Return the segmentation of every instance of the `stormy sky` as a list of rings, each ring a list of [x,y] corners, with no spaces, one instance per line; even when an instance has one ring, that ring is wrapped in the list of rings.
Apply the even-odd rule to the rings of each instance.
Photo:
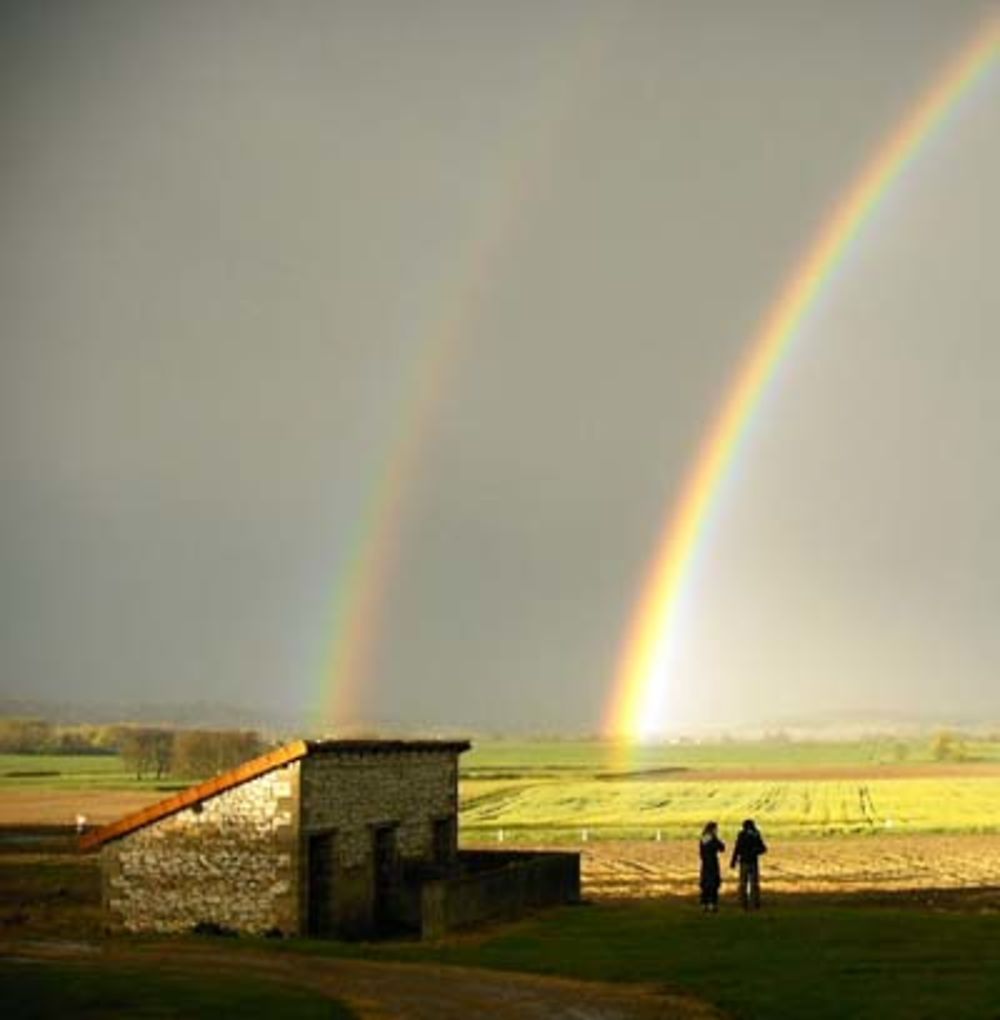
[[[868,157],[995,5],[954,0],[651,2],[43,2],[0,2],[0,689],[7,696],[129,703],[210,700],[314,717],[326,700],[334,607],[377,501],[379,476],[398,448],[416,376],[440,357],[438,388],[423,414],[395,520],[359,720],[406,725],[578,731],[598,728],[629,619],[665,518],[700,439],[758,323],[831,206]],[[1000,718],[1000,402],[1000,202],[1000,74],[995,65],[896,182],[812,314],[762,404],[720,501],[692,586],[669,701],[676,728],[852,714]]]

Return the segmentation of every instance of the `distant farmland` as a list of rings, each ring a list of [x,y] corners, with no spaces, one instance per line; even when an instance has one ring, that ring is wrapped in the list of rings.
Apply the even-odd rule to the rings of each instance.
[[[473,740],[473,749],[462,757],[463,772],[471,777],[497,773],[527,775],[545,771],[593,773],[647,772],[660,769],[830,768],[834,767],[936,764],[933,737],[904,738],[888,737],[846,741],[803,741],[781,740],[662,743],[628,747],[592,740],[546,740],[534,741],[504,740]],[[965,764],[1000,764],[1000,740],[971,740],[957,741],[957,748]]]
[[[770,742],[651,746],[625,754],[598,743],[483,744],[466,757],[461,785],[461,834],[466,845],[571,845],[582,851],[583,887],[592,899],[640,899],[667,895],[694,896],[697,888],[698,858],[695,841],[705,820],[715,819],[730,846],[742,818],[756,817],[771,845],[763,866],[767,893],[859,892],[874,896],[889,890],[985,889],[1000,885],[1000,747],[996,742],[962,743],[963,760],[935,760],[931,741],[883,740],[836,743]],[[733,895],[729,869],[724,868],[724,895]]]
[[[468,780],[462,784],[462,831],[469,839],[503,833],[505,839],[576,841],[585,838],[636,839],[690,837],[710,818],[732,831],[744,817],[754,817],[766,832],[781,836],[886,832],[969,832],[1000,831],[1000,775],[956,776],[854,780],[791,778],[755,780],[707,778],[694,780]]]
[[[463,759],[461,831],[466,842],[574,843],[604,840],[689,839],[711,817],[729,831],[745,817],[754,816],[768,834],[782,838],[845,835],[1000,832],[1000,742],[962,741],[962,760],[934,761],[931,740],[884,739],[836,743],[776,741],[669,744],[626,750],[595,741],[479,741]],[[94,821],[103,821],[169,794],[189,781],[173,777],[136,779],[117,756],[0,755],[0,814],[9,825],[19,821],[67,823],[80,811]]]
[[[986,741],[962,744],[963,761],[934,761],[930,742],[885,740],[836,743],[759,742],[704,745],[659,745],[624,752],[599,743],[484,744],[465,757],[462,787],[462,831],[469,840],[494,838],[515,841],[580,841],[584,839],[662,839],[690,837],[711,817],[730,830],[745,817],[755,817],[768,833],[784,836],[802,836],[881,833],[1000,832],[1000,744]]]

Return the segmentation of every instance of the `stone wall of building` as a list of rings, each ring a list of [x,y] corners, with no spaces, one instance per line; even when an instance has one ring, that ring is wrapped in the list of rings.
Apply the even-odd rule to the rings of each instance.
[[[301,762],[297,761],[237,786],[107,843],[102,850],[106,917],[112,927],[132,931],[189,931],[201,922],[243,931],[264,932],[275,928],[290,933],[299,930],[299,787]]]
[[[374,848],[378,829],[389,829],[397,854],[397,877],[400,884],[407,862],[431,862],[435,856],[435,822],[451,821],[449,855],[457,853],[458,757],[454,752],[427,750],[402,751],[326,752],[313,754],[303,760],[301,781],[303,850],[300,912],[307,912],[309,840],[316,835],[329,832],[333,838],[332,925],[343,934],[366,934],[378,925],[379,895]]]

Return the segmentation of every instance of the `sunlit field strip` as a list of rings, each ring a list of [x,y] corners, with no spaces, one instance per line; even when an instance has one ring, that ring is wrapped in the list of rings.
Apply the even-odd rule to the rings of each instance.
[[[148,790],[154,793],[166,789],[177,789],[188,785],[189,779],[167,775],[159,778],[147,772],[137,781],[135,771],[128,768],[118,755],[60,755],[0,754],[0,789],[108,791],[125,790]]]
[[[510,835],[584,832],[593,837],[636,838],[691,836],[710,818],[732,831],[744,818],[753,816],[762,827],[775,834],[1000,831],[1000,777],[961,777],[941,779],[808,780],[699,782],[654,781],[634,782],[554,780],[541,782],[469,781],[462,783],[462,832],[469,838],[503,832]]]
[[[775,740],[698,743],[688,742],[650,744],[630,749],[628,757],[629,769],[636,771],[667,768],[736,768],[778,766],[818,767],[840,765],[916,764],[934,762],[934,737],[929,735],[922,737],[891,737],[837,741],[790,741]],[[534,741],[474,740],[472,750],[462,757],[462,769],[466,774],[527,772],[620,771],[623,756],[618,746],[611,742],[594,740],[544,740]],[[962,749],[970,762],[1000,762],[1000,740],[968,739],[962,741]]]

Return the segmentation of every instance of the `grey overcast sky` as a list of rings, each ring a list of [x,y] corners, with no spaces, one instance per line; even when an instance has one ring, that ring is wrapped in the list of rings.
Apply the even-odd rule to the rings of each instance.
[[[366,721],[426,725],[592,731],[601,718],[622,639],[664,519],[694,450],[758,322],[837,195],[995,5],[964,0],[505,2],[50,2],[0,2],[0,694],[131,704],[206,699],[297,714],[323,705],[333,606],[417,366],[436,333],[458,316],[459,332],[405,490],[360,713]],[[696,574],[669,702],[677,727],[860,713],[1000,718],[1000,403],[1000,202],[1000,75],[995,65],[896,183],[812,316],[760,409]]]

